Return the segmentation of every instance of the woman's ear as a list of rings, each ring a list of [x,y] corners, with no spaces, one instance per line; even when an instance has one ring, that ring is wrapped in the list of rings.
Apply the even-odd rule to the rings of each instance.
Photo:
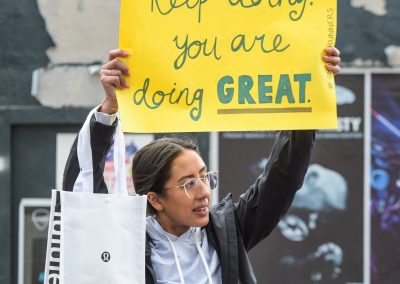
[[[153,192],[148,192],[147,195],[147,199],[148,201],[156,211],[160,212],[164,210],[164,208],[157,193]]]

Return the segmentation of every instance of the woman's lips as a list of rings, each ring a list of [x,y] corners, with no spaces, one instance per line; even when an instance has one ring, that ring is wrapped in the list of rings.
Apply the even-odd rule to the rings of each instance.
[[[202,207],[197,207],[191,211],[193,211],[193,212],[199,215],[204,216],[208,215],[209,210],[208,207],[209,206],[200,206]]]

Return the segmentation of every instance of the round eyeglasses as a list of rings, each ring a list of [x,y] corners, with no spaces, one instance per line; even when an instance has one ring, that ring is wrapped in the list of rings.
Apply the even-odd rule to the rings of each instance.
[[[198,188],[200,187],[201,183],[203,183],[208,189],[212,190],[216,188],[218,184],[218,172],[214,171],[209,171],[211,172],[207,172],[204,176],[196,178],[191,178],[184,183],[185,184],[175,186],[173,187],[166,188],[166,189],[179,188],[183,189],[189,198],[193,198],[195,195]]]

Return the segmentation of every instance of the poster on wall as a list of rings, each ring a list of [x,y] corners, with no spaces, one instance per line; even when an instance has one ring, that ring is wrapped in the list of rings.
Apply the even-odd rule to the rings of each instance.
[[[364,75],[342,75],[337,77],[338,129],[318,131],[311,161],[302,189],[298,192],[291,208],[269,237],[251,251],[250,255],[257,278],[260,283],[363,283],[363,231],[364,167]],[[266,163],[276,135],[274,132],[236,132],[236,133],[219,133],[219,146],[220,196],[224,196],[231,191],[235,199],[250,186],[261,172]]]
[[[371,279],[373,284],[377,283],[382,284],[397,283],[400,278],[400,158],[400,74],[374,74],[372,77],[372,92],[371,125],[372,129],[371,146]]]
[[[155,139],[153,134],[125,134],[125,147],[126,151],[125,156],[125,162],[127,174],[127,183],[128,191],[131,195],[134,191],[133,182],[131,177],[132,175],[132,161],[133,157],[138,150]],[[57,189],[62,189],[62,181],[64,168],[72,145],[76,136],[76,133],[57,133],[56,174],[56,179]],[[112,191],[114,186],[115,181],[113,157],[113,146],[111,146],[106,158],[103,176],[109,190]]]
[[[134,194],[134,189],[132,177],[132,161],[135,154],[138,150],[154,140],[154,135],[150,134],[125,134],[125,146],[126,150],[125,159],[125,163],[127,171],[127,184],[129,194]],[[110,150],[107,155],[105,165],[104,174],[104,178],[108,188],[111,190],[114,188],[115,180],[114,168],[113,157],[113,144]]]

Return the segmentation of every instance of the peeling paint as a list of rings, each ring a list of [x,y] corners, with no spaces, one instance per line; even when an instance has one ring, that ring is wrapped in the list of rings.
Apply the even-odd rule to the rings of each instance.
[[[108,51],[117,47],[118,43],[119,9],[119,1],[99,0],[94,1],[74,0],[37,0],[39,10],[46,24],[48,32],[51,36],[56,46],[47,50],[47,54],[51,62],[56,64],[65,62],[76,63],[89,63],[95,61],[101,61],[107,57]]]
[[[76,0],[37,0],[40,12],[46,24],[47,30],[55,44],[55,47],[49,48],[46,52],[50,60],[48,67],[35,70],[32,75],[31,93],[42,105],[55,108],[68,107],[91,107],[96,105],[101,101],[104,92],[101,86],[98,74],[102,64],[107,58],[108,51],[118,47],[119,1],[99,0],[94,1]]]
[[[88,70],[91,75],[98,74],[100,72],[102,65],[92,65],[88,67]]]
[[[387,5],[386,0],[351,0],[351,3],[352,7],[357,8],[363,8],[364,10],[369,12],[378,16],[383,16],[387,14],[386,3]]]
[[[93,107],[99,104],[104,96],[104,92],[99,79],[99,72],[92,72],[100,67],[97,65],[86,65],[78,66],[60,65],[36,70],[38,78],[36,98],[42,105],[53,108],[70,107]]]
[[[359,68],[380,68],[385,66],[385,63],[379,60],[375,59],[367,59],[357,58],[350,62],[342,62],[341,65],[342,67]]]
[[[0,172],[1,172],[5,171],[8,167],[7,166],[7,162],[6,158],[2,157],[0,157]]]
[[[400,46],[398,46],[390,45],[384,49],[384,51],[387,57],[388,63],[391,67],[400,67]]]
[[[32,73],[32,77],[31,90],[31,94],[32,96],[36,96],[38,92],[39,76],[39,69],[35,69]]]

